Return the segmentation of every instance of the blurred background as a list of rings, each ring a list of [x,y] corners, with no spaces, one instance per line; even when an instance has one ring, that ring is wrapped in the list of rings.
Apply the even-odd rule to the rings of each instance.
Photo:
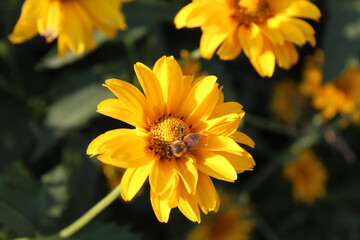
[[[145,186],[132,202],[124,202],[120,197],[83,229],[74,235],[72,239],[207,239],[328,240],[360,240],[360,130],[359,111],[329,113],[323,106],[338,101],[338,94],[348,96],[346,90],[339,83],[345,78],[355,86],[360,84],[358,62],[360,55],[360,0],[314,0],[323,15],[318,23],[310,22],[316,32],[317,45],[314,49],[308,45],[298,49],[300,57],[298,63],[289,70],[277,68],[272,78],[260,78],[244,54],[232,61],[220,61],[216,56],[209,60],[200,59],[197,52],[201,32],[200,28],[176,30],[173,23],[174,15],[190,1],[168,0],[137,0],[125,3],[122,9],[129,29],[118,32],[115,39],[107,40],[101,34],[97,35],[98,48],[80,56],[57,57],[56,42],[48,44],[39,36],[22,44],[14,45],[7,38],[19,17],[23,0],[0,1],[0,239],[11,239],[22,237],[45,239],[67,226],[100,200],[120,181],[123,171],[102,165],[96,158],[90,159],[86,154],[87,145],[97,136],[111,129],[129,127],[124,123],[96,113],[96,106],[100,101],[114,96],[102,85],[107,78],[118,78],[138,85],[133,69],[133,63],[141,62],[150,67],[163,55],[172,55],[184,65],[195,65],[200,74],[215,74],[223,88],[226,101],[236,101],[242,104],[246,113],[240,129],[255,141],[255,149],[247,148],[257,163],[254,171],[240,174],[235,184],[213,180],[222,199],[219,214],[202,215],[202,224],[192,223],[177,210],[173,209],[168,224],[159,223],[152,210],[149,198],[149,185]],[[318,96],[307,91],[315,83],[320,90],[326,83],[336,87],[336,92],[321,91]],[[360,96],[355,94],[349,98],[357,105]]]

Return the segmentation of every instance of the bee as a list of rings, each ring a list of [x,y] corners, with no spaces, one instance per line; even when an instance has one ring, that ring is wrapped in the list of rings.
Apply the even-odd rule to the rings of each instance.
[[[201,135],[198,133],[191,133],[183,137],[183,139],[176,139],[169,144],[166,148],[166,153],[168,158],[176,157],[176,158],[184,156],[186,152],[190,152],[193,151],[196,146],[199,142]]]

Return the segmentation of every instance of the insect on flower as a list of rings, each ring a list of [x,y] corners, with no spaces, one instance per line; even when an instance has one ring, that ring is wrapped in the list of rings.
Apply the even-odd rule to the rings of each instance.
[[[169,159],[170,158],[174,157],[178,158],[184,156],[186,152],[190,152],[193,151],[196,146],[199,142],[201,135],[198,133],[191,133],[181,138],[182,139],[177,138],[168,145],[166,149],[166,153]],[[181,132],[184,133],[184,129],[183,125],[179,122],[179,127]]]

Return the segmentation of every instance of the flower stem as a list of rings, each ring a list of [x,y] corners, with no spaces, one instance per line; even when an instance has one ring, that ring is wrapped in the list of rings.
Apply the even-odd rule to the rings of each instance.
[[[73,223],[59,232],[59,236],[62,238],[67,238],[71,236],[78,231],[83,227],[95,217],[108,206],[116,199],[118,198],[120,190],[120,183],[115,189],[94,206],[89,210],[86,213]]]

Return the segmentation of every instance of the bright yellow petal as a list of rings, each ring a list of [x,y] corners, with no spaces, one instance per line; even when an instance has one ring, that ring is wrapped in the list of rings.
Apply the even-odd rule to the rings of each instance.
[[[181,104],[190,86],[189,84],[184,84],[183,76],[182,71],[179,65],[175,59],[174,60],[173,56],[168,57],[164,56],[156,62],[154,66],[153,71],[159,80],[161,87],[162,92],[166,106],[166,113],[171,113],[178,112],[179,107]]]
[[[136,135],[136,133],[134,130],[130,129],[116,129],[107,132],[99,136],[92,141],[89,145],[86,153],[92,157],[99,154],[99,147],[108,142],[110,142],[113,140],[111,139],[116,139],[117,137],[121,137],[125,135]]]
[[[37,21],[39,17],[41,14],[41,7],[37,0],[28,0],[24,2],[24,3],[21,10],[21,15],[18,21],[15,26],[13,31],[9,36],[9,40],[13,43],[21,43],[30,39],[34,37],[37,33]]]
[[[180,185],[179,185],[181,193],[179,200],[178,205],[179,210],[191,221],[200,223],[201,219],[200,218],[200,212],[196,201],[194,196],[187,193],[187,192],[184,186]]]
[[[187,5],[178,12],[174,19],[174,22],[177,29],[185,27],[190,28],[199,27],[203,25],[208,19],[209,18],[209,14],[207,13],[213,13],[217,11],[216,7],[220,6],[218,5],[220,4],[215,4],[208,2],[205,1],[201,2],[193,2]]]
[[[154,158],[154,154],[148,149],[148,142],[145,136],[141,136],[142,133],[137,130],[131,129],[118,129],[109,131],[99,136],[92,141],[89,145],[86,153],[92,156],[99,155],[98,159],[104,163],[123,168],[132,168],[141,166],[147,163]]]
[[[203,173],[215,178],[226,181],[233,182],[237,179],[237,174],[234,168],[230,162],[224,157],[214,152],[204,150],[200,150],[193,153],[197,160],[197,164],[199,171],[203,172]]]
[[[208,120],[205,121],[201,126],[201,130],[209,134],[219,135],[224,136],[228,136],[234,133],[237,129],[239,125],[241,119],[239,115],[234,113],[230,114]],[[196,128],[193,129],[196,131]]]
[[[149,175],[149,174],[152,169],[154,164],[154,160],[152,161],[151,161],[146,165],[136,168],[128,168],[123,176],[123,177],[120,184],[120,191],[122,198],[126,201],[130,201],[135,196],[142,186]]]
[[[273,75],[275,68],[275,55],[271,46],[271,43],[267,42],[270,40],[264,39],[264,47],[263,51],[260,55],[249,58],[252,64],[258,73],[263,77],[270,77]]]
[[[321,16],[321,13],[317,6],[311,2],[306,0],[301,0],[297,1],[293,1],[290,7],[288,7],[284,13],[289,16],[294,17],[304,18],[311,19],[317,21],[318,21]]]
[[[126,25],[125,20],[123,15],[119,9],[119,4],[115,1],[104,1],[100,2],[96,0],[80,0],[81,4],[86,11],[95,26],[101,31],[109,37],[113,37],[117,29],[122,29],[122,30],[126,29]]]
[[[64,12],[66,9],[66,4],[62,4],[61,2],[57,1],[48,1],[47,3],[47,7],[46,11],[44,11],[42,16],[38,19],[38,28],[39,34],[45,37],[48,43],[49,42],[50,42],[57,38],[62,31],[64,24]]]
[[[127,123],[136,127],[142,128],[142,129],[146,128],[147,124],[142,119],[147,117],[146,116],[142,111],[141,113],[141,109],[135,109],[133,108],[133,104],[127,105],[126,104],[127,101],[123,99],[106,99],[98,104],[97,109],[98,112],[102,114],[119,120]]]
[[[259,55],[263,50],[263,37],[261,31],[261,30],[256,24],[252,24],[248,27],[242,26],[239,27],[238,33],[240,41],[245,53],[248,57],[254,57]]]
[[[216,34],[204,32],[203,33],[200,40],[200,51],[203,58],[208,59],[212,58],[213,55],[216,50],[222,43],[227,37],[228,33]]]
[[[169,207],[167,199],[162,198],[151,190],[150,192],[150,196],[151,204],[157,218],[160,222],[166,223],[168,222],[171,210],[171,208]]]
[[[150,105],[154,110],[155,114],[159,116],[163,114],[165,111],[165,107],[164,98],[162,92],[161,86],[158,79],[154,73],[154,72],[149,69],[148,67],[143,64],[139,62],[134,65],[134,68],[138,79],[141,85],[147,99]]]
[[[198,181],[198,175],[197,168],[195,162],[195,158],[194,160],[192,156],[188,155],[187,155],[182,158],[175,160],[175,167],[176,171],[179,175],[181,178],[183,182],[185,187],[189,194],[194,194],[196,190],[196,186]]]
[[[273,49],[274,51],[277,63],[281,68],[289,69],[290,68],[292,64],[291,63],[291,57],[287,47],[286,48],[286,44],[282,44],[284,45],[275,45]]]
[[[209,119],[212,119],[224,116],[224,115],[233,114],[233,113],[243,115],[244,113],[243,109],[242,111],[243,106],[240,104],[236,102],[227,102],[223,103],[217,104]]]
[[[235,30],[237,28],[238,24],[232,17],[233,13],[233,9],[229,8],[226,3],[220,3],[220,4],[214,1],[212,1],[205,11],[204,9],[202,14],[206,14],[207,18],[206,20],[201,26],[202,31],[211,34],[229,34]],[[221,19],[221,21],[218,20]]]
[[[263,24],[258,26],[261,28],[261,32],[274,44],[277,44],[282,45],[284,42],[284,38],[280,32],[279,32],[277,28],[272,28],[268,25],[270,24]],[[269,19],[268,22],[271,22],[271,19]]]
[[[253,148],[254,148],[255,144],[253,140],[250,137],[243,133],[238,131],[237,131],[233,133],[230,137],[236,141],[236,142],[244,144],[249,146]]]
[[[15,26],[13,32],[8,37],[11,42],[15,44],[21,43],[26,41],[36,36],[37,32],[37,26],[36,22],[25,21],[21,21],[19,20]]]
[[[277,15],[276,20],[279,21],[279,30],[282,34],[285,40],[296,44],[300,46],[304,45],[307,42],[303,33],[296,25],[291,22],[291,18],[289,18],[282,16],[278,16]]]
[[[179,183],[180,179],[178,175],[175,175],[173,183],[171,188],[167,189],[162,195],[161,193],[161,198],[166,199],[168,206],[171,208],[177,207],[180,194],[179,187]]]
[[[192,86],[185,98],[181,107],[180,111],[180,115],[184,117],[187,123],[194,125],[202,123],[201,122],[209,117],[215,107],[217,103],[219,94],[216,81],[218,79],[214,76],[207,76],[202,79]]]
[[[208,136],[204,135],[200,138],[200,141],[197,146],[197,149],[203,150],[214,151],[223,151],[230,152],[237,155],[242,155],[244,151],[244,149],[239,146],[231,137],[221,136],[212,135]]]
[[[197,191],[195,196],[197,201],[197,202],[204,213],[207,214],[211,211],[217,212],[219,207],[220,200],[217,192],[211,180],[207,175],[200,172],[199,173],[199,178],[197,186]]]
[[[220,58],[222,60],[231,60],[236,58],[240,54],[242,49],[242,45],[240,44],[239,39],[237,33],[237,27],[235,27],[230,33],[227,37],[223,42],[217,52],[217,54]]]
[[[216,152],[226,158],[231,164],[234,168],[237,173],[241,173],[245,171],[253,171],[253,169],[256,164],[252,156],[246,151],[245,150],[242,156],[237,155],[227,152]]]
[[[290,61],[292,65],[296,64],[298,62],[299,56],[296,48],[293,44],[289,43],[285,44],[288,50],[290,57]]]
[[[115,118],[128,123],[136,127],[140,128],[144,128],[151,123],[151,119],[155,118],[154,114],[152,110],[149,106],[144,96],[136,87],[129,83],[121,80],[115,79],[109,79],[105,81],[105,86],[109,88],[116,96],[118,99],[118,101],[113,101],[106,107],[115,108],[114,112],[121,113],[117,114]],[[98,111],[102,113],[100,109],[98,106]],[[123,113],[121,114],[122,111],[126,112],[126,114]],[[111,111],[110,108],[107,112]],[[104,111],[106,109],[101,109]],[[104,114],[108,116],[108,114]]]
[[[77,1],[67,1],[61,4],[61,14],[66,13],[66,16],[59,16],[60,21],[59,30],[61,33],[59,36],[59,43],[65,44],[65,46],[58,46],[59,52],[62,52],[64,47],[70,49],[75,55],[79,55],[86,51],[90,51],[94,49],[96,45],[92,33],[93,29],[91,20],[81,6]],[[48,28],[45,22],[45,27],[44,31],[45,36]],[[55,33],[57,30],[55,27]]]
[[[154,192],[155,193],[159,195],[163,194],[165,191],[172,187],[175,181],[175,176],[176,174],[174,166],[174,161],[169,161],[165,159],[157,159],[151,172],[150,171],[149,180],[151,188]]]
[[[307,41],[313,46],[315,46],[316,45],[315,32],[311,25],[305,21],[300,19],[292,18],[291,20],[292,24],[296,25],[303,33],[305,35],[306,41]]]

